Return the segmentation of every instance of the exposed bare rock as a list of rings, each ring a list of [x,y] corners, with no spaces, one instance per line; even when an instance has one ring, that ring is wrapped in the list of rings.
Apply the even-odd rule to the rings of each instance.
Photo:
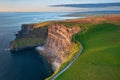
[[[79,32],[80,31],[80,27],[75,26],[73,27],[67,28],[69,27],[67,27],[62,24],[59,24],[56,23],[49,25],[48,30],[48,34],[44,50],[42,50],[42,55],[44,55],[52,65],[54,70],[56,70],[61,64],[64,60],[65,59],[69,56],[67,55],[71,55],[69,53],[69,47],[72,43],[71,40],[73,35]]]

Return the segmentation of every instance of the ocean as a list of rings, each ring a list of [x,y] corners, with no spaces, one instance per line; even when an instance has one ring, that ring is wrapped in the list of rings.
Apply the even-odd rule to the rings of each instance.
[[[15,35],[21,28],[21,24],[35,23],[40,22],[55,20],[59,20],[70,19],[70,17],[60,17],[60,15],[65,15],[69,13],[48,12],[0,12],[0,80],[44,80],[44,79],[54,73],[50,65],[44,57],[39,54],[38,53],[35,49],[20,51],[22,52],[14,53],[14,54],[9,51],[9,46],[11,42],[11,41],[15,39]],[[72,16],[71,18],[73,18]]]

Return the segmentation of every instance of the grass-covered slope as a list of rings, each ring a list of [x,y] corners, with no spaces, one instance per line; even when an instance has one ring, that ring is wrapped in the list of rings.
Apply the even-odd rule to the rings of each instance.
[[[72,66],[56,79],[57,80],[120,80],[120,25],[118,25],[107,23],[100,23],[102,24],[90,25],[86,26],[85,31],[76,35],[76,39],[80,42],[82,43],[84,50],[82,54],[72,65]]]

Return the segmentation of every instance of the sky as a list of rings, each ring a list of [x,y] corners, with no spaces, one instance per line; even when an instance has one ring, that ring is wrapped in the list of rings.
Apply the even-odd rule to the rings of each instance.
[[[83,8],[85,9],[81,8],[77,8],[63,7],[51,7],[48,5],[52,5],[67,4],[78,4],[93,3],[107,3],[120,2],[120,0],[0,0],[0,11],[3,12],[3,11],[6,12],[4,11],[11,12],[60,12],[75,11],[79,11],[77,10],[81,11],[85,11],[89,9],[87,8]],[[117,9],[115,8],[107,8],[110,9]]]

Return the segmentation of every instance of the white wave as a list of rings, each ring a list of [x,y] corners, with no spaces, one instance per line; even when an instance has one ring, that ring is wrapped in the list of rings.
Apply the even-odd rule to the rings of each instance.
[[[36,50],[40,51],[44,50],[44,47],[43,46],[39,46],[35,48],[37,49]]]
[[[10,48],[5,48],[4,51],[10,51]]]

